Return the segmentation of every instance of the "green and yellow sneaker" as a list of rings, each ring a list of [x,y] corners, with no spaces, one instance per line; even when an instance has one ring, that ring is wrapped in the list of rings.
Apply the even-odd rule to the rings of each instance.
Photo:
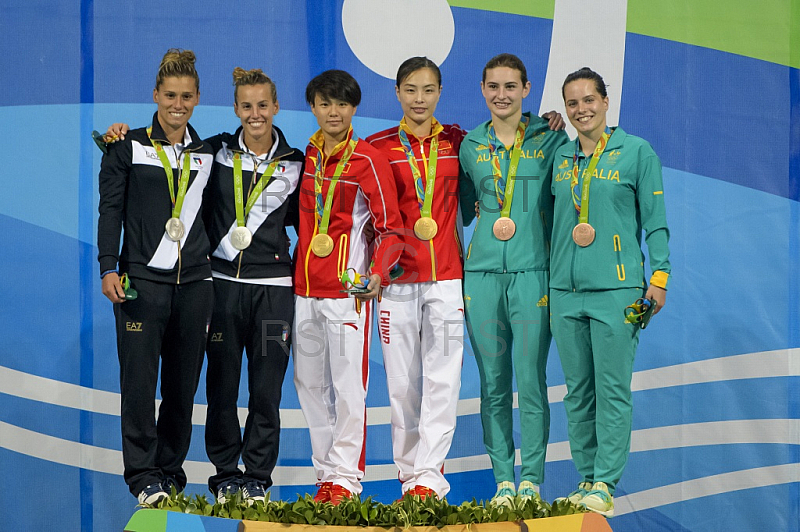
[[[489,503],[494,506],[501,506],[510,507],[512,506],[512,502],[516,496],[516,492],[514,483],[510,481],[505,481],[498,483],[496,493]]]
[[[590,491],[581,499],[580,504],[588,510],[602,515],[606,517],[613,517],[614,513],[614,509],[613,496],[611,496],[605,483],[601,482],[595,482]]]
[[[576,505],[578,505],[581,501],[588,493],[592,488],[592,483],[586,481],[579,483],[578,488],[572,492],[566,497],[562,497],[556,498],[554,502],[560,503],[564,501],[568,501]]]
[[[517,494],[522,501],[530,499],[540,499],[539,490],[539,486],[529,481],[521,481]]]

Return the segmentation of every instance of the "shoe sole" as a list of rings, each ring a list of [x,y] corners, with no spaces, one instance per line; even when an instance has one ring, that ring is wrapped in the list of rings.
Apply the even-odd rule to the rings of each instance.
[[[607,518],[613,517],[614,515],[614,508],[612,507],[611,509],[604,511],[598,510],[585,505],[581,505],[583,508],[591,512],[599,514]]]

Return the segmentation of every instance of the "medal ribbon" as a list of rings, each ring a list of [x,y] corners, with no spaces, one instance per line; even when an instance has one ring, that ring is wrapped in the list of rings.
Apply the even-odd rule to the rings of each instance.
[[[496,142],[493,131],[493,126],[490,126],[487,137],[491,154],[491,163],[494,179],[495,190],[498,204],[501,208],[500,217],[509,217],[515,184],[515,179],[521,154],[521,148],[524,138],[525,131],[529,121],[527,116],[520,122],[516,133],[509,166],[506,180],[504,180],[500,168],[499,159],[496,152],[498,148]]]
[[[315,176],[316,211],[316,221],[318,229],[318,234],[327,234],[334,191],[341,175],[351,156],[355,149],[358,139],[354,133],[344,150],[339,162],[332,177],[323,206],[323,201],[322,188],[324,177],[325,165],[323,165],[324,153],[320,149],[316,163]]]
[[[234,154],[233,163],[233,170],[237,226],[241,227],[245,226],[245,218],[249,213],[274,173],[278,163],[277,159],[273,160],[269,165],[258,181],[254,189],[250,192],[246,205],[244,205],[243,194],[241,153],[238,152]],[[257,173],[257,167],[254,160],[254,177]]]
[[[416,192],[422,218],[431,218],[431,211],[437,165],[438,147],[438,134],[432,138],[430,150],[427,163],[426,181],[424,182],[406,132],[400,127],[398,133],[414,179]],[[422,154],[422,142],[420,148]]]
[[[148,137],[156,151],[165,172],[168,182],[170,195],[173,206],[172,215],[173,218],[179,218],[185,196],[187,191],[189,178],[191,170],[190,152],[185,149],[182,172],[180,177],[177,198],[175,194],[173,181],[174,181],[171,164],[160,142],[152,140],[151,136],[152,126],[147,128]]]
[[[572,197],[575,207],[579,215],[579,223],[588,223],[589,191],[591,180],[591,176],[595,169],[611,135],[611,132],[607,127],[598,141],[589,164],[582,174],[582,179],[579,181],[578,152],[580,148],[580,143],[576,139],[576,150],[573,161],[574,162],[571,179]],[[581,193],[578,197],[578,191],[580,187]]]

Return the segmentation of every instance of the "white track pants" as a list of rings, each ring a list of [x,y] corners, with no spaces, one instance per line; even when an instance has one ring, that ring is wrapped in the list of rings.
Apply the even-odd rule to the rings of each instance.
[[[368,361],[372,315],[372,302],[363,303],[360,316],[356,313],[353,299],[331,299],[296,296],[293,342],[294,380],[300,404],[309,428],[312,450],[312,462],[319,480],[340,485],[354,493],[360,493],[362,489],[360,481],[364,474],[365,428],[366,414],[365,401],[368,384]]]
[[[403,492],[419,485],[433,489],[441,499],[449,492],[450,486],[443,474],[443,464],[450,448],[455,428],[459,395],[464,336],[462,286],[461,280],[390,285],[385,289],[377,312],[378,326],[383,352],[391,410],[393,456],[398,469]]]

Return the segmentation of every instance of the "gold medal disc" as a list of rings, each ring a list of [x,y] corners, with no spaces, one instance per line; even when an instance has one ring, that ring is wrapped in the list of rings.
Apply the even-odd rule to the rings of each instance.
[[[176,242],[181,240],[185,233],[184,223],[178,218],[172,217],[167,222],[165,226],[166,234],[170,240]]]
[[[513,237],[516,230],[516,226],[513,220],[507,217],[501,217],[493,223],[493,235],[499,240],[506,241]]]
[[[572,234],[573,239],[576,244],[581,247],[587,247],[595,240],[595,230],[589,223],[579,223],[574,228]]]
[[[421,240],[432,240],[436,235],[438,231],[438,225],[436,221],[429,217],[422,217],[415,222],[414,227],[414,234]]]
[[[332,253],[334,246],[333,238],[326,234],[318,234],[311,240],[311,249],[314,254],[319,257],[322,258],[326,257]]]
[[[247,227],[241,226],[234,229],[231,234],[231,243],[235,249],[241,251],[248,248],[252,241],[252,233]]]

